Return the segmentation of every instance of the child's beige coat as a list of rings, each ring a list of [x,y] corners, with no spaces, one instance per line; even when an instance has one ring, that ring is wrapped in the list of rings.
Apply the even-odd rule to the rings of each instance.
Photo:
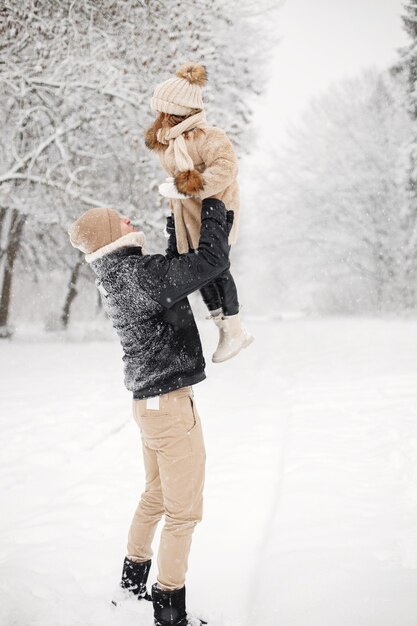
[[[229,243],[234,244],[237,238],[239,203],[239,192],[237,180],[237,158],[232,145],[226,134],[221,130],[215,127],[208,127],[194,129],[184,134],[189,155],[193,162],[196,172],[179,172],[176,165],[173,152],[167,154],[167,146],[159,142],[156,136],[157,129],[151,125],[146,134],[146,144],[149,148],[158,152],[162,166],[168,175],[174,177],[177,189],[183,193],[194,197],[171,203],[171,208],[174,212],[176,225],[177,245],[179,253],[187,252],[189,248],[195,249],[198,247],[201,222],[201,201],[205,198],[214,196],[223,201],[227,210],[233,210],[235,214],[233,227],[229,237]],[[185,229],[180,226],[179,221],[183,222]],[[184,231],[188,240],[185,242]],[[180,210],[173,209],[179,206]]]

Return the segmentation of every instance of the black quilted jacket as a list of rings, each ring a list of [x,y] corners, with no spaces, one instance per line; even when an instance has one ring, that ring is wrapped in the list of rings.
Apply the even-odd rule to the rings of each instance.
[[[119,336],[124,352],[125,385],[137,399],[159,395],[181,387],[196,384],[205,378],[203,353],[199,335],[187,296],[207,284],[229,267],[229,255],[228,236],[232,219],[231,212],[226,213],[224,205],[221,201],[209,198],[203,201],[201,236],[198,250],[179,256],[176,252],[174,228],[171,233],[169,246],[166,254],[143,255],[140,247],[125,247],[112,252],[92,262],[91,266],[97,276],[96,284],[104,294],[105,308]]]

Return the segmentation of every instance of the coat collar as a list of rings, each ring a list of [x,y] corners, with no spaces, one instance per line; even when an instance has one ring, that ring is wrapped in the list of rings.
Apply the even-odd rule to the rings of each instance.
[[[144,250],[145,240],[145,236],[143,232],[139,231],[135,231],[123,236],[108,245],[102,247],[90,254],[85,255],[86,262],[90,264],[99,259],[111,253],[127,247],[141,247],[143,256],[148,253]]]

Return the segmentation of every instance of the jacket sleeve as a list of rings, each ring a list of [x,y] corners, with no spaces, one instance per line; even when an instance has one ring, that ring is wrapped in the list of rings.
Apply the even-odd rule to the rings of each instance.
[[[227,135],[221,129],[215,129],[210,131],[206,139],[202,141],[199,147],[200,156],[204,162],[206,168],[203,173],[204,189],[198,193],[198,197],[202,199],[215,195],[222,191],[231,184],[237,175],[238,168],[236,155],[233,147]]]
[[[210,198],[203,201],[201,231],[199,247],[195,252],[180,255],[176,257],[159,255],[151,255],[144,261],[144,270],[147,275],[148,281],[149,295],[163,306],[169,308],[193,292],[204,286],[229,268],[229,256],[228,233],[230,225],[223,202],[217,199]]]

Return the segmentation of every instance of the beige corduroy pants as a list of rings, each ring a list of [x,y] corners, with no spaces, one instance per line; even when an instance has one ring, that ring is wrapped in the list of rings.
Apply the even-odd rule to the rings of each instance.
[[[150,404],[149,400],[133,400],[134,417],[141,431],[143,453],[146,476],[146,486],[134,515],[129,532],[128,547],[128,556],[135,561],[142,562],[151,559],[153,554],[151,545],[160,518],[165,514],[165,523],[162,530],[157,562],[158,566],[157,583],[163,590],[172,590],[184,587],[192,536],[195,526],[202,518],[205,465],[205,450],[201,424],[193,399],[192,387],[185,387],[159,396],[159,408],[149,408]]]

